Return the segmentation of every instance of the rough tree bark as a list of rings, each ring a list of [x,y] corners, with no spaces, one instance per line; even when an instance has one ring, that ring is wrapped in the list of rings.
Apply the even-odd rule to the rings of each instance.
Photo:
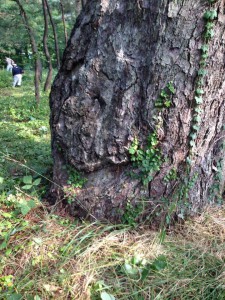
[[[223,153],[222,144],[224,137],[224,110],[225,82],[224,61],[225,46],[224,3],[220,1],[212,5],[218,12],[218,17],[215,21],[215,34],[209,43],[209,55],[206,68],[208,73],[205,77],[203,85],[204,91],[200,126],[194,148],[190,149],[190,134],[192,130],[195,106],[194,101],[198,72],[200,68],[201,50],[205,28],[204,13],[209,9],[209,1],[195,0],[172,1],[166,0],[137,1],[129,0],[94,0],[88,2],[78,19],[73,30],[63,57],[62,66],[56,78],[52,89],[50,102],[51,108],[52,149],[54,161],[53,179],[56,184],[66,186],[69,174],[67,166],[83,172],[87,181],[82,189],[76,189],[75,203],[70,207],[73,213],[80,216],[89,214],[98,219],[120,220],[128,200],[134,205],[141,199],[145,201],[145,210],[148,215],[169,205],[176,200],[177,211],[186,209],[194,213],[205,205],[216,201],[216,196],[213,189],[218,173],[224,175]],[[153,174],[153,178],[147,187],[143,186],[141,179],[131,177],[129,173],[134,168],[128,150],[136,136],[144,148],[148,136],[153,132],[157,132],[157,138],[163,160],[159,170]],[[172,98],[172,106],[159,112],[154,103],[169,81],[172,81],[176,91]],[[53,185],[50,192],[54,200],[62,194],[57,186]],[[169,181],[164,179],[171,169],[176,170],[177,176]],[[187,164],[187,158],[191,154],[192,164]],[[217,187],[220,191],[223,186],[223,179]],[[161,119],[160,123],[156,120],[155,116]],[[193,186],[188,186],[188,182],[193,182]]]

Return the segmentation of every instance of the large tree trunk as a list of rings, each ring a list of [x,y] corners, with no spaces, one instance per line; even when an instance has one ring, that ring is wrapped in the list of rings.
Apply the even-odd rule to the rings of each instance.
[[[211,22],[215,24],[215,36],[210,40],[203,37],[206,23],[202,15],[210,8],[209,1],[191,0],[178,1],[160,0],[137,1],[129,0],[94,0],[88,2],[77,21],[64,54],[62,66],[52,88],[50,104],[51,108],[52,149],[54,161],[53,181],[60,186],[67,186],[71,168],[82,171],[87,181],[83,187],[75,189],[75,201],[71,208],[74,213],[80,215],[89,214],[98,219],[120,220],[127,206],[129,200],[134,207],[137,202],[144,201],[146,215],[173,207],[175,201],[175,209],[182,218],[183,211],[196,212],[205,205],[216,201],[223,185],[223,180],[217,182],[219,175],[224,174],[223,154],[222,143],[224,139],[224,105],[225,87],[224,56],[225,50],[224,37],[224,4],[214,3],[210,9],[218,9],[218,19]],[[155,134],[157,141],[150,150],[157,153],[160,158],[149,173],[153,178],[146,187],[140,178],[129,175],[134,166],[128,151],[136,137],[144,149],[150,134]],[[201,46],[206,43],[209,47],[209,56],[207,60],[207,74],[199,85],[201,77],[200,64],[202,53]],[[156,107],[162,90],[170,95],[171,106]],[[197,85],[204,91],[203,102],[200,106],[195,100]],[[62,194],[56,184],[51,187],[52,198]],[[196,121],[196,109],[202,108],[201,119]],[[175,95],[168,90],[169,81],[175,88]],[[191,138],[195,126],[197,135]],[[138,169],[133,170],[138,173]]]

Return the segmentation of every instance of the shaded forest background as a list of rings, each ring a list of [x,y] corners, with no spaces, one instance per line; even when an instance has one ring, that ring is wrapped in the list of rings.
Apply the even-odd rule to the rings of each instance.
[[[10,57],[25,69],[34,69],[34,55],[33,55],[28,32],[21,16],[17,1],[6,0],[1,1],[0,22],[0,66],[2,69],[5,65],[5,56]],[[82,0],[48,0],[48,3],[52,17],[52,20],[55,26],[60,58],[61,58],[66,45],[66,40],[68,37],[82,6]],[[44,28],[43,1],[39,0],[33,0],[29,1],[19,1],[27,15],[28,21],[31,29],[32,29],[42,63],[44,68],[48,66],[44,52],[43,42]],[[49,28],[47,41],[52,63],[55,69],[57,66],[57,58],[55,48],[55,40],[50,18],[48,16]],[[67,38],[65,36],[65,31],[66,29]],[[65,21],[65,29],[64,27],[64,23],[63,18]]]

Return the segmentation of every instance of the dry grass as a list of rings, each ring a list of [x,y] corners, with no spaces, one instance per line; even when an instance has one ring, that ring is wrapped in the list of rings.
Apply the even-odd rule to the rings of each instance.
[[[118,226],[95,224],[73,224],[69,221],[55,215],[49,215],[40,208],[28,213],[26,217],[29,222],[29,226],[11,236],[7,249],[1,250],[1,273],[0,282],[2,289],[2,295],[0,299],[13,299],[10,295],[20,295],[22,299],[57,299],[61,300],[70,299],[82,300],[101,299],[100,293],[103,289],[108,293],[114,295],[115,299],[143,300],[148,299],[216,299],[225,299],[225,270],[224,266],[225,250],[224,240],[225,236],[225,209],[212,208],[207,210],[204,214],[181,225],[177,225],[167,236],[164,242],[160,243],[160,234],[147,228],[132,230],[122,225]],[[144,281],[140,276],[134,277],[123,271],[124,264],[131,261],[137,255],[146,260],[149,265],[161,255],[166,256],[167,266],[157,271],[151,271]],[[4,280],[10,276],[11,280],[8,285]],[[139,271],[143,271],[140,266]]]

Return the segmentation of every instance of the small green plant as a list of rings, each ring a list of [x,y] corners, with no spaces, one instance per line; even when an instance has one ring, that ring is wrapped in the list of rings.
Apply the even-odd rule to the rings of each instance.
[[[168,183],[169,182],[177,179],[177,170],[174,168],[172,168],[167,174],[164,178],[164,181]]]
[[[138,177],[141,178],[143,184],[146,185],[153,179],[153,174],[161,169],[160,168],[160,167],[162,163],[162,156],[160,150],[158,147],[159,140],[158,142],[157,132],[154,132],[148,137],[146,149],[144,149],[140,148],[137,138],[135,138],[130,148],[129,149],[129,153],[131,156],[131,161],[133,161],[136,168],[137,167],[139,171]]]
[[[98,281],[92,286],[91,291],[91,300],[116,300],[116,299],[112,294],[107,291],[111,289],[111,287],[107,285],[106,285],[104,281]]]
[[[24,181],[22,182],[26,185],[22,186],[22,189],[27,190],[35,189],[35,187],[36,187],[40,184],[41,180],[41,178],[38,178],[34,180],[31,175],[27,175],[29,176],[24,176],[22,180]]]
[[[81,173],[75,169],[73,169],[70,165],[68,169],[69,177],[67,183],[73,187],[74,188],[82,188],[85,183],[86,183],[87,179],[83,177]]]
[[[214,10],[207,10],[204,15],[203,17],[207,22],[208,23],[210,21],[214,21],[217,17],[217,12],[214,8]]]
[[[122,267],[122,272],[124,273],[128,276],[134,279],[144,281],[148,276],[151,273],[159,272],[163,270],[167,267],[167,260],[165,256],[163,255],[158,256],[152,263],[147,262],[147,260],[137,255],[133,256],[130,261],[126,261]]]
[[[6,289],[11,289],[13,286],[13,275],[6,275],[1,277],[0,278],[0,293],[3,289],[8,288]]]
[[[38,200],[29,199],[29,200],[22,194],[20,193],[15,194],[17,195],[11,194],[9,195],[5,197],[5,198],[2,202],[6,207],[9,207],[14,209],[13,213],[10,213],[10,216],[15,217],[21,214],[24,216],[32,209],[36,207],[37,206],[37,202]],[[1,203],[1,200],[0,202]]]
[[[132,227],[136,227],[138,223],[137,220],[140,215],[141,215],[144,210],[143,204],[141,203],[138,204],[134,206],[131,202],[129,199],[126,205],[124,213],[122,217],[122,222],[123,224],[127,224]]]
[[[140,147],[137,137],[134,138],[134,140],[129,149],[129,153],[131,156],[131,161],[133,161],[136,168],[138,168],[139,172],[137,177],[141,178],[143,184],[146,185],[152,180],[155,173],[160,170],[160,168],[163,162],[162,156],[159,147],[159,143],[158,139],[157,130],[161,125],[161,119],[157,116],[153,116],[153,119],[157,120],[155,126],[156,130],[151,134],[149,136],[147,140],[147,144],[144,148]],[[163,90],[162,89],[158,98],[155,103],[155,107],[160,110],[164,108],[169,108],[172,103],[171,97],[175,94],[175,89],[172,81],[170,81]]]
[[[81,173],[75,169],[74,170],[71,166],[67,166],[68,176],[67,184],[70,186],[64,186],[63,190],[65,194],[65,198],[67,199],[67,203],[71,205],[73,203],[76,201],[76,189],[81,189],[85,183],[86,183],[87,179],[83,177]]]
[[[175,89],[173,84],[171,80],[162,91],[161,91],[159,96],[155,102],[155,107],[160,109],[164,108],[168,108],[172,106],[171,96],[175,94]]]
[[[179,190],[179,203],[184,203],[184,200],[187,200],[190,191],[195,185],[199,175],[198,173],[195,173],[193,176],[184,178],[184,181]]]
[[[22,194],[18,193],[15,195],[11,194],[7,195],[3,193],[0,199],[0,216],[1,220],[0,227],[0,250],[7,248],[10,237],[16,233],[25,229],[28,225],[28,221],[23,220],[23,218],[32,208],[36,207],[36,202],[32,200],[26,200]],[[10,248],[5,252],[5,256],[6,255],[10,254]]]

